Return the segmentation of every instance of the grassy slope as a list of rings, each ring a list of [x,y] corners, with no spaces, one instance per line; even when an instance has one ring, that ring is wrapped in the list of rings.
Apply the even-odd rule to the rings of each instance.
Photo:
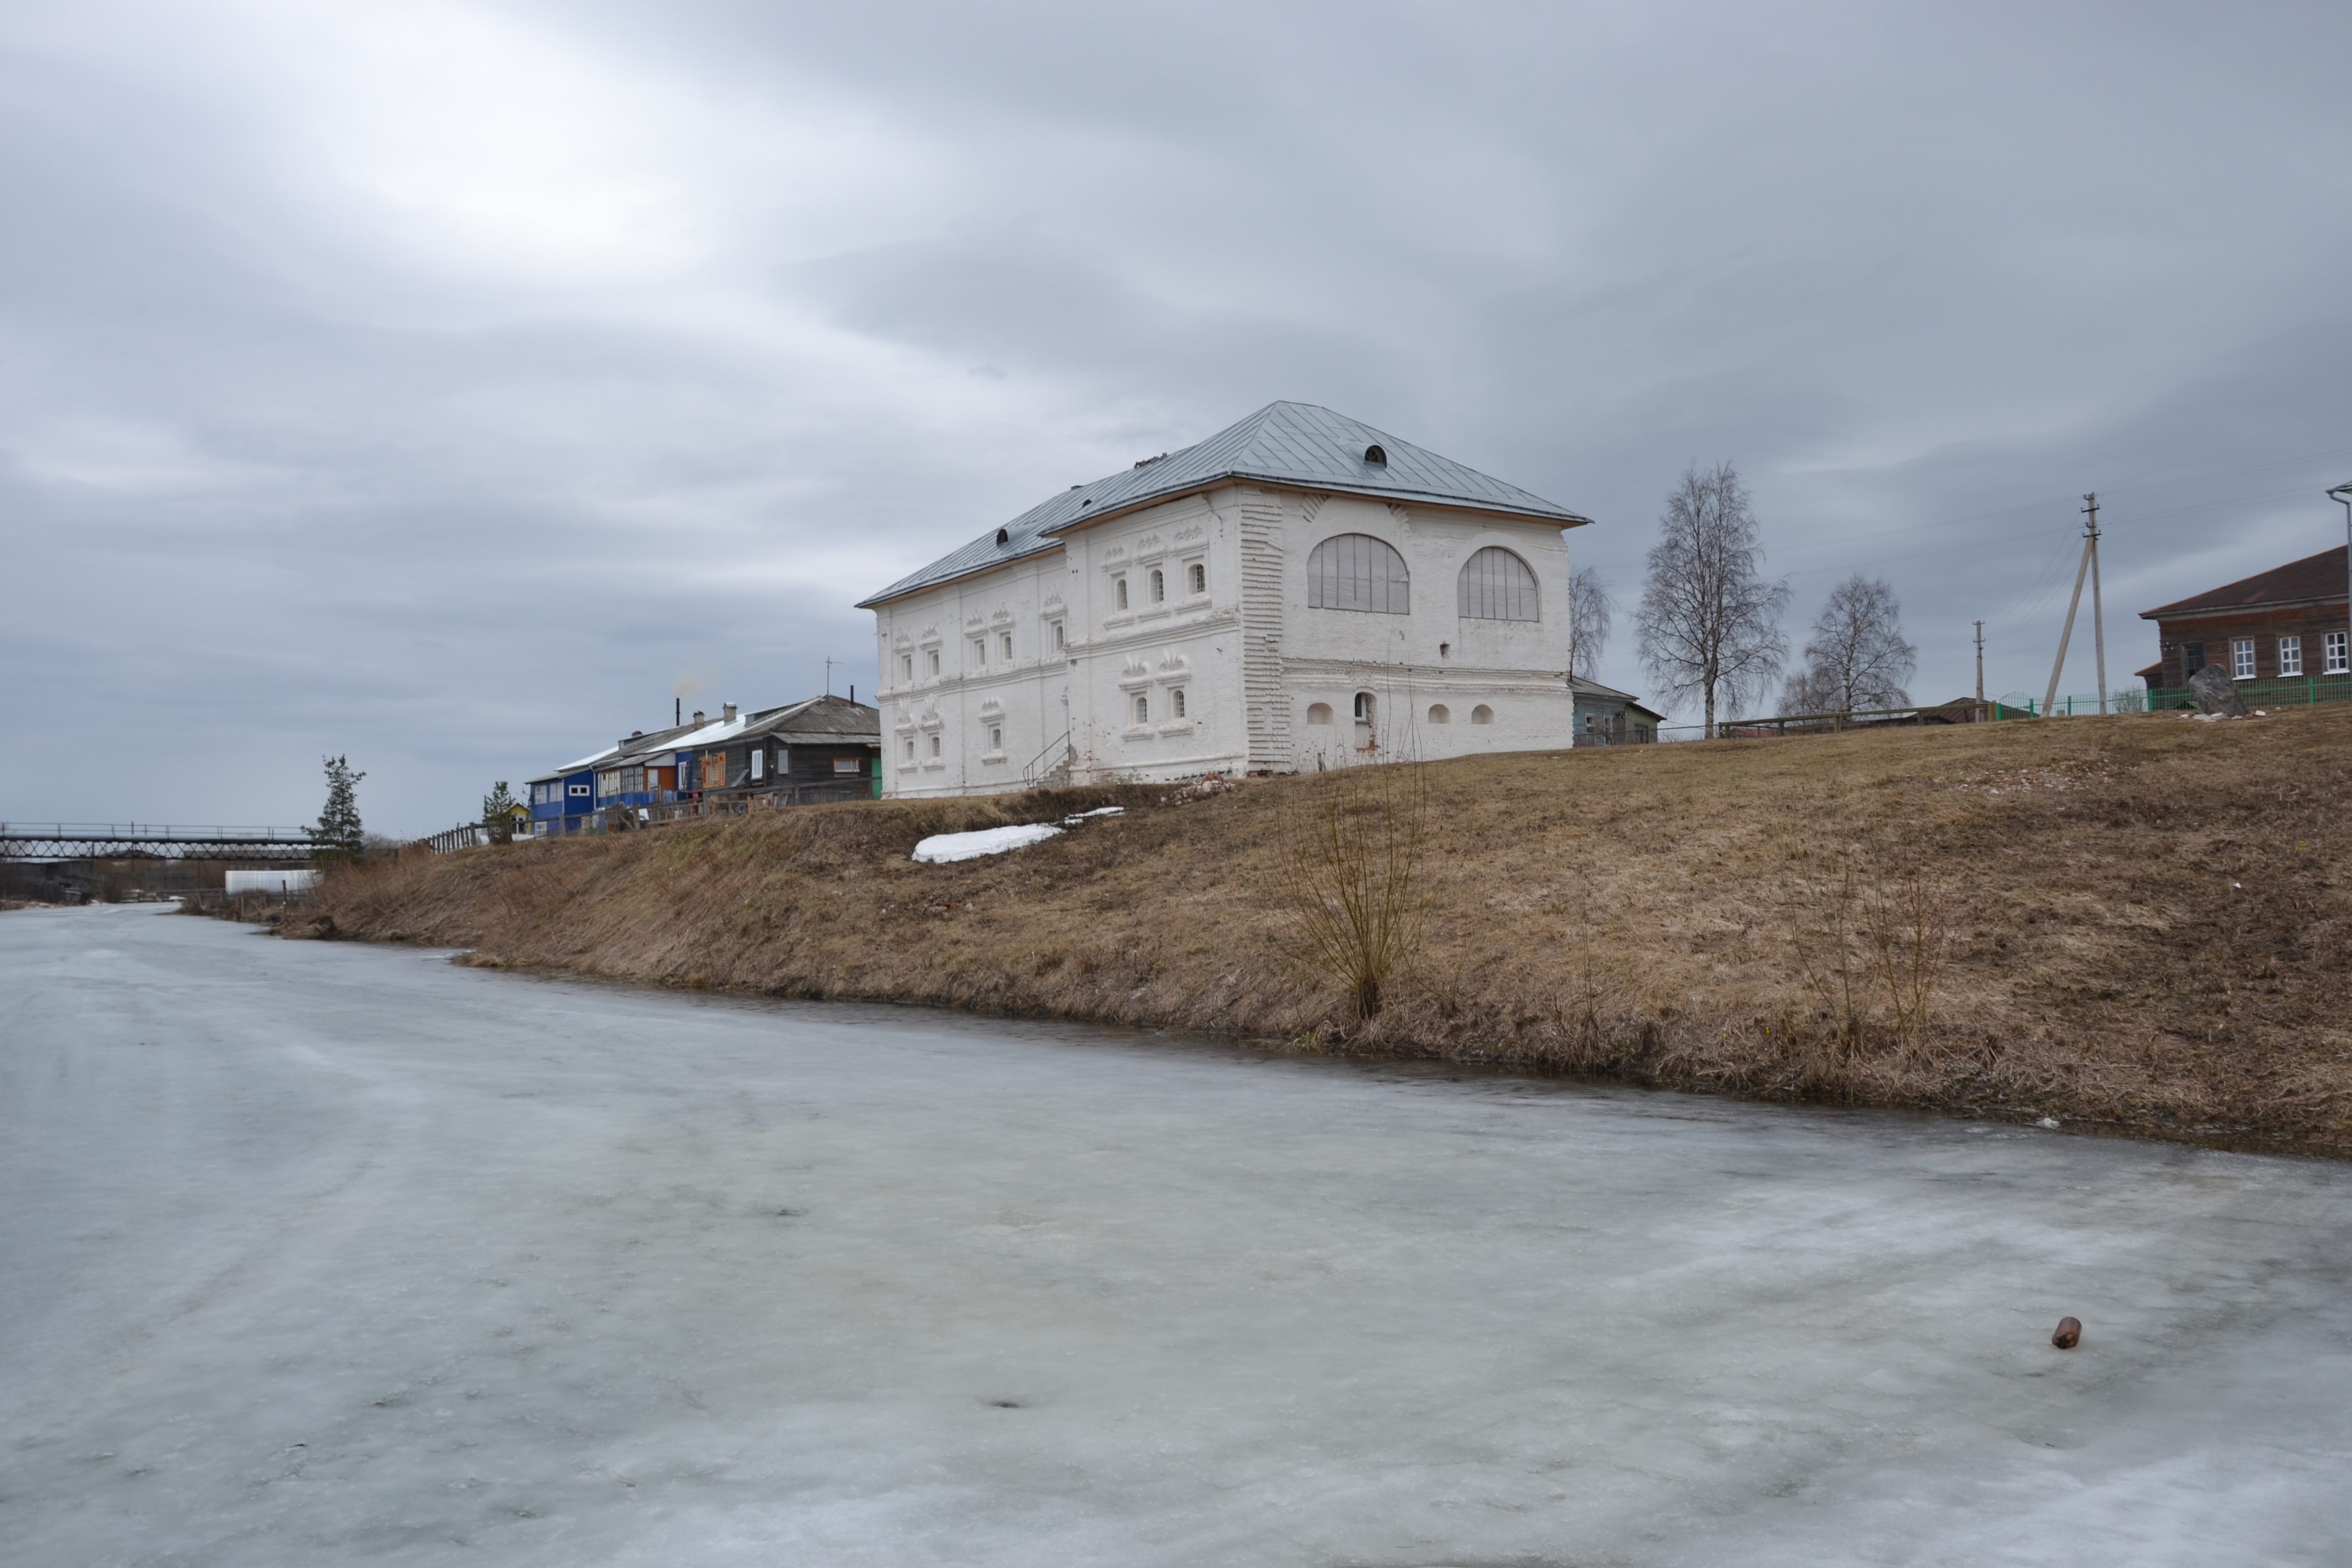
[[[2090,720],[1494,757],[1432,765],[1431,932],[1414,973],[1370,1027],[1342,1026],[1336,994],[1285,962],[1274,866],[1305,780],[1265,781],[1178,805],[1159,788],[810,808],[719,825],[394,861],[336,877],[321,896],[337,934],[471,946],[480,962],[782,995],[881,999],[1315,1041],[1325,1047],[1508,1060],[1756,1094],[2052,1114],[2158,1129],[2239,1130],[2352,1147],[2352,900],[2343,878],[2352,799],[2352,709],[2210,725],[2167,718]],[[1842,1037],[1794,971],[1790,887],[1829,850],[1866,839],[1914,856],[1955,916],[1933,1026],[1906,1043],[1882,1030]],[[1116,798],[1132,808],[1036,847],[954,867],[917,866],[907,853],[925,833],[1042,817]]]

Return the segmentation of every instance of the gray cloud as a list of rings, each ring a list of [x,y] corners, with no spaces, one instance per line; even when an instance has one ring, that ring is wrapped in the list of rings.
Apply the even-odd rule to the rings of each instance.
[[[1905,599],[1928,694],[1968,687],[1968,622],[1988,620],[1996,689],[2040,688],[2062,610],[2080,491],[2106,499],[2111,680],[2147,659],[2137,608],[2336,542],[2342,521],[2316,491],[2352,474],[2352,94],[2337,78],[2352,24],[2339,8],[1476,7],[1077,7],[425,5],[391,11],[119,4],[0,16],[0,540],[10,567],[0,712],[18,742],[5,810],[17,816],[293,820],[316,811],[318,752],[352,752],[373,822],[419,831],[456,819],[485,789],[663,718],[680,679],[703,671],[706,700],[773,701],[814,689],[831,655],[870,682],[870,631],[854,599],[1060,487],[1198,437],[1275,396],[1326,402],[1597,516],[1573,542],[1631,597],[1661,495],[1689,459],[1739,463],[1804,620],[1845,571],[1883,572]],[[1622,630],[1605,673],[1641,686]]]

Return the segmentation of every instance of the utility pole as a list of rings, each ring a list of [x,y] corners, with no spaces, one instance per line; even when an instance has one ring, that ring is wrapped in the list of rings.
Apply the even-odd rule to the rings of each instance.
[[[2086,494],[2084,511],[2088,517],[2084,549],[2042,709],[2043,715],[2047,717],[2054,706],[2057,688],[2076,617],[2084,577],[2088,574],[2094,584],[2095,623],[2102,621],[2097,577],[2097,543],[2099,535],[2095,493]],[[2106,711],[2103,625],[2095,625],[2095,635],[2097,649],[2101,712]]]
[[[2094,630],[2100,714],[2108,713],[2108,690],[2105,666],[2103,605],[2100,587],[2098,506],[2095,492],[2085,494],[2086,535],[2094,603]]]
[[[830,672],[835,661],[833,658],[827,657],[824,661],[825,672],[824,694],[830,697]]]
[[[1974,621],[1974,637],[1976,655],[1976,698],[1980,709],[1985,700],[1983,668],[1983,620]]]

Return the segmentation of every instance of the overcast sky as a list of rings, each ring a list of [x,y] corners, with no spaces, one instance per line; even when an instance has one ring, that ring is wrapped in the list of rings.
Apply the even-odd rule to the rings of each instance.
[[[2143,607],[2343,542],[2344,515],[2320,494],[2352,461],[2352,5],[1360,5],[356,4],[0,4],[0,527],[6,818],[296,822],[317,815],[321,752],[350,753],[371,827],[422,833],[470,816],[483,794],[694,706],[766,705],[875,679],[866,594],[1059,489],[1202,437],[1276,397],[1322,403],[1594,516],[1570,542],[1624,605],[1600,674],[1643,691],[1629,616],[1663,496],[1688,462],[1733,461],[1749,481],[1797,641],[1835,581],[1856,569],[1890,578],[1923,657],[1916,696],[1970,690],[1969,622],[1987,621],[1989,689],[2042,690],[2071,584],[2083,490],[2102,492],[2111,685],[2154,656]],[[2088,637],[2063,689],[2093,689]]]

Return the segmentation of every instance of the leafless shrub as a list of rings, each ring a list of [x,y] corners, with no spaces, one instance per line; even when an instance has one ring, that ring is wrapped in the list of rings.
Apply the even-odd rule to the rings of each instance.
[[[1430,902],[1421,872],[1428,829],[1427,785],[1423,764],[1349,766],[1302,781],[1293,795],[1281,850],[1282,912],[1291,956],[1299,966],[1338,984],[1360,1024],[1381,1012],[1385,986],[1421,948]]]
[[[1823,838],[1787,843],[1780,900],[1801,980],[1833,1021],[1843,1047],[1857,1047],[1867,1030],[1881,1025],[1906,1047],[1921,1039],[1949,957],[1950,900],[1940,884],[1930,877],[1916,856],[1893,847],[1874,834],[1843,841]]]

